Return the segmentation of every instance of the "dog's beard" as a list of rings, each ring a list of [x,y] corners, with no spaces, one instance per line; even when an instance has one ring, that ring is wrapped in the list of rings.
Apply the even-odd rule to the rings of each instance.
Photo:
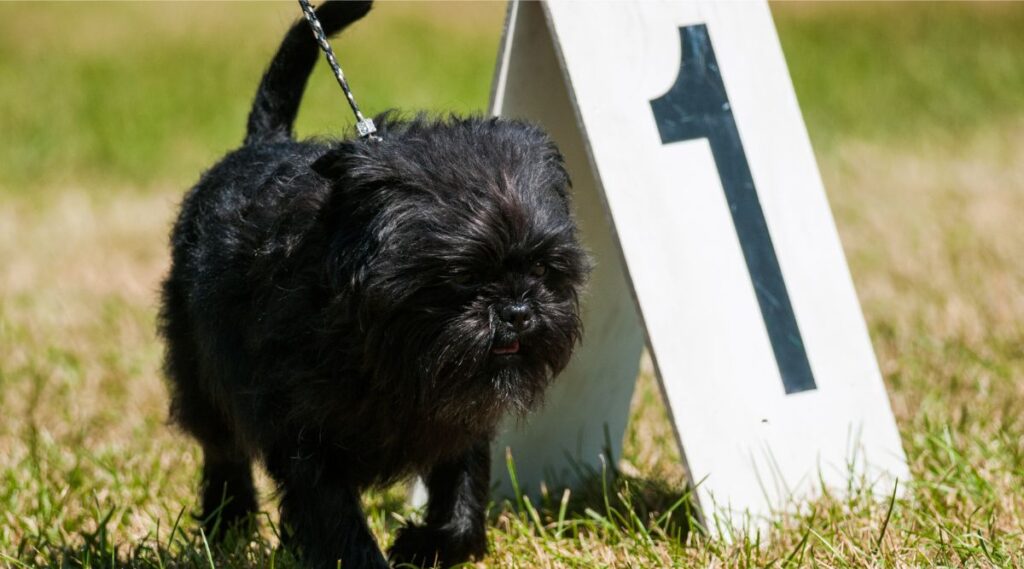
[[[546,389],[554,377],[566,367],[582,332],[577,298],[587,270],[587,259],[571,231],[553,232],[547,251],[537,262],[551,265],[544,277],[529,277],[519,266],[495,271],[493,260],[465,255],[456,262],[470,282],[456,282],[451,273],[452,259],[439,251],[440,245],[425,246],[417,253],[413,247],[396,247],[403,255],[380,255],[367,271],[359,304],[360,320],[364,328],[363,368],[374,379],[373,383],[386,397],[399,398],[423,418],[469,431],[488,432],[505,415],[523,416],[541,404]],[[499,314],[502,307],[515,301],[527,304],[530,313],[529,324],[518,328]],[[410,229],[391,235],[397,244],[413,239],[422,246],[432,238]],[[478,250],[463,243],[463,250]]]
[[[565,368],[579,336],[580,328],[574,297],[562,301],[536,302],[532,304],[534,324],[525,332],[516,332],[498,318],[493,307],[501,301],[494,301],[486,311],[472,309],[449,321],[427,351],[421,367],[436,417],[447,422],[460,423],[470,422],[487,428],[506,414],[522,416],[539,405],[552,378]]]
[[[566,367],[581,332],[575,289],[560,297],[532,301],[533,322],[529,329],[518,333],[496,316],[495,309],[504,299],[484,295],[469,303],[460,303],[458,296],[451,294],[431,295],[452,298],[452,304],[439,305],[412,298],[403,312],[379,323],[380,329],[366,336],[378,344],[367,349],[373,374],[396,395],[415,398],[417,409],[431,419],[471,431],[488,431],[505,415],[521,416],[540,405],[545,391],[554,377]],[[502,348],[514,343],[517,347],[515,353],[502,353]]]

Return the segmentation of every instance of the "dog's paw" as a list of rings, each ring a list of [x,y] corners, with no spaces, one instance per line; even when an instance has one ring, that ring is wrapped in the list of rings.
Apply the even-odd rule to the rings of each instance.
[[[417,567],[429,568],[434,567],[446,568],[468,561],[472,558],[481,558],[486,554],[487,548],[486,536],[481,532],[458,532],[445,527],[433,528],[423,526],[409,525],[399,530],[397,538],[389,551],[389,560],[395,568]]]

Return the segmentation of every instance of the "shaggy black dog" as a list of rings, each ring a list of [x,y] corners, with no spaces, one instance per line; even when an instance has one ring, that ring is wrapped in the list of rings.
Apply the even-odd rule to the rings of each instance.
[[[564,368],[579,337],[578,296],[588,268],[570,211],[567,177],[557,148],[539,128],[520,122],[484,118],[398,119],[389,114],[377,118],[381,140],[295,141],[291,135],[293,120],[318,52],[309,30],[301,20],[290,29],[261,83],[250,115],[245,143],[208,171],[186,196],[172,234],[172,266],[163,286],[161,332],[167,341],[166,370],[172,388],[172,418],[203,445],[202,500],[205,514],[227,526],[257,509],[250,461],[261,460],[280,488],[282,522],[305,564],[311,567],[388,567],[361,512],[360,491],[417,474],[424,476],[430,496],[424,525],[403,527],[389,553],[393,562],[454,564],[486,553],[485,514],[489,488],[489,445],[501,416],[524,413],[537,405],[554,375]],[[370,4],[328,2],[318,12],[327,33],[334,33],[365,15]]]

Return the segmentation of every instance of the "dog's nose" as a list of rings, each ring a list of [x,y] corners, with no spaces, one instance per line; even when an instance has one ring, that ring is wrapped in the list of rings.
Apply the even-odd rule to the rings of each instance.
[[[528,305],[524,302],[508,303],[500,309],[500,316],[503,321],[511,325],[515,330],[520,331],[529,325],[532,314]]]

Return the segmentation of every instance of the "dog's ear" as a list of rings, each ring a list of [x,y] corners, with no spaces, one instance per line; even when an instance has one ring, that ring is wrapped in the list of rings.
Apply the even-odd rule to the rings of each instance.
[[[344,185],[361,186],[378,186],[386,183],[394,178],[394,172],[387,158],[387,153],[381,151],[377,148],[369,147],[364,141],[342,143],[330,149],[310,165],[312,170],[333,183],[348,182]]]
[[[351,159],[354,154],[350,144],[342,144],[331,149],[311,164],[311,169],[321,176],[329,180],[337,180],[343,177],[350,167]]]
[[[310,168],[329,183],[330,194],[325,203],[324,214],[329,216],[333,213],[344,212],[346,216],[369,219],[382,207],[383,200],[387,200],[390,195],[386,188],[391,187],[394,179],[393,169],[386,162],[386,153],[379,152],[377,148],[367,147],[362,142],[346,142],[333,147],[312,163]]]

